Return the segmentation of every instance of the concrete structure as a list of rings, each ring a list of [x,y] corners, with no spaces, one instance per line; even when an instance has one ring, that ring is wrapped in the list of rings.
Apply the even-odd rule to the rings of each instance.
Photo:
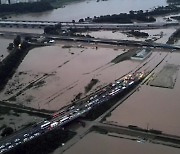
[[[28,3],[37,2],[41,0],[0,0],[1,2],[1,4],[10,4],[23,3]]]
[[[143,48],[143,49],[138,51],[135,55],[131,57],[131,59],[136,60],[143,60],[149,57],[152,53],[151,49],[149,48]]]

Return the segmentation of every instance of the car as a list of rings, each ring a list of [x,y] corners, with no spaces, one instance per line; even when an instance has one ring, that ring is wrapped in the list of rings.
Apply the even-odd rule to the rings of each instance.
[[[15,146],[11,145],[7,148],[10,149],[14,147]]]
[[[56,41],[54,40],[50,40],[49,43],[54,43]]]
[[[88,107],[88,111],[89,110],[93,107]],[[85,111],[85,110],[84,109],[84,111]]]
[[[0,149],[2,149],[6,146],[4,145],[2,145],[1,144]]]
[[[24,138],[25,137],[29,136],[29,134],[24,134]]]
[[[16,141],[14,142],[17,142],[21,140],[18,138],[14,140]]]
[[[30,140],[34,138],[36,136],[31,135],[33,136],[30,136],[29,140],[30,138]]]
[[[2,150],[1,148],[0,153],[2,153],[6,151],[8,150],[5,148],[3,149]]]
[[[90,97],[90,100],[94,99],[92,98],[94,97]]]
[[[22,143],[23,142],[18,142],[17,141],[16,146]]]
[[[28,138],[24,138],[23,142],[24,140],[24,142],[28,141]]]
[[[112,84],[113,87],[117,85],[116,84]]]
[[[71,114],[70,119],[74,117],[74,115],[72,115]]]
[[[39,136],[40,135],[39,131],[38,133],[35,133],[34,136]]]
[[[71,109],[71,110],[75,108],[75,106],[73,106],[69,108]]]
[[[4,145],[8,146],[12,144],[11,143],[7,143]]]

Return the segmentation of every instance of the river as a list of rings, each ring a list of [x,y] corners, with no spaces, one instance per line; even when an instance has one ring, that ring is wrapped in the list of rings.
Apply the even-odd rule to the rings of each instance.
[[[166,0],[111,0],[101,1],[97,2],[97,0],[86,0],[84,1],[71,3],[62,8],[54,9],[54,10],[41,13],[31,13],[18,15],[14,15],[13,14],[12,19],[23,20],[34,20],[45,21],[43,20],[50,21],[72,21],[73,19],[78,20],[81,18],[98,16],[103,15],[111,14],[126,13],[130,11],[131,10],[140,10],[140,9],[144,10],[151,9],[154,7],[167,5]]]

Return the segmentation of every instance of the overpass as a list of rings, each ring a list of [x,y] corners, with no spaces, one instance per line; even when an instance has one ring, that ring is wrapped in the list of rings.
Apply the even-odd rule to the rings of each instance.
[[[112,39],[96,38],[89,38],[79,37],[75,37],[59,36],[61,37],[55,36],[45,36],[50,39],[51,39],[67,41],[73,41],[82,42],[93,43],[97,44],[98,43],[114,45],[125,45],[140,46],[142,47],[143,46],[147,47],[160,48],[175,50],[180,50],[180,46],[173,45],[167,44],[157,43],[153,43],[140,41],[124,40]]]
[[[35,28],[43,28],[47,26],[53,26],[60,23],[62,25],[62,29],[74,28],[79,29],[89,29],[93,30],[102,29],[114,30],[123,29],[153,29],[172,26],[177,26],[180,24],[177,22],[172,22],[168,23],[164,22],[148,23],[133,23],[127,24],[109,23],[102,23],[78,22],[72,23],[74,22],[68,22],[50,21],[27,21],[9,20],[0,20],[0,26],[3,27],[19,27],[30,28],[28,27]]]
[[[95,44],[99,43],[113,45],[122,45],[141,46],[157,48],[161,48],[173,50],[180,50],[180,46],[173,45],[169,44],[155,43],[141,41],[125,40],[114,39],[96,38],[81,37],[69,36],[57,36],[53,35],[39,34],[32,33],[16,32],[0,31],[0,35],[3,36],[10,36],[14,38],[15,36],[20,35],[23,37],[29,36],[34,37],[39,37],[43,36],[47,38],[48,39],[60,40],[65,41],[72,41],[88,43],[95,43]],[[39,42],[39,45],[49,45],[51,44],[45,44],[41,43],[41,44]],[[34,44],[33,42],[32,44]]]

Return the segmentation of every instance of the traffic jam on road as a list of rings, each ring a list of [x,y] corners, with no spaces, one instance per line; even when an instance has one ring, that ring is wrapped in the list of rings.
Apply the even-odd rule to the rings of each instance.
[[[71,106],[67,109],[57,113],[53,115],[52,119],[50,120],[45,120],[34,125],[28,129],[20,133],[14,135],[8,139],[6,139],[5,143],[1,145],[0,146],[0,153],[3,153],[9,151],[13,148],[19,145],[38,137],[40,135],[41,135],[58,127],[61,127],[73,120],[76,119],[81,116],[88,113],[91,110],[99,105],[108,101],[125,91],[125,90],[130,88],[134,85],[140,83],[145,76],[144,72],[134,72],[136,73],[129,74],[106,87],[106,89],[101,90],[89,98],[83,103]]]

